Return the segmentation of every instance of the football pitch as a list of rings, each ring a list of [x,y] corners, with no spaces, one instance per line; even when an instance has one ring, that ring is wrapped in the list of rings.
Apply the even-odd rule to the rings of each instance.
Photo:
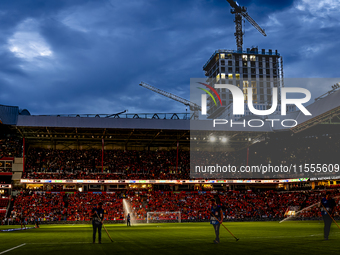
[[[250,254],[340,254],[340,231],[333,223],[330,236],[328,241],[323,240],[323,221],[304,222],[300,221],[289,221],[281,224],[277,222],[225,222],[225,226],[240,240],[236,241],[221,225],[220,232],[221,244],[213,244],[214,232],[212,225],[208,223],[173,223],[151,224],[139,224],[131,227],[121,224],[105,225],[114,241],[112,244],[103,228],[102,233],[102,244],[92,244],[92,228],[91,224],[49,225],[43,225],[38,229],[32,229],[9,232],[0,232],[0,254],[46,254],[71,255],[104,254],[204,254]],[[13,228],[13,226],[0,226],[0,229]]]

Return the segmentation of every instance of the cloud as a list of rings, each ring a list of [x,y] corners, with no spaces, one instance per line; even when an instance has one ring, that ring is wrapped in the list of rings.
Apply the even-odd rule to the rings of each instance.
[[[18,57],[30,60],[37,57],[47,57],[52,56],[52,52],[43,37],[36,31],[37,24],[36,20],[28,19],[19,25],[18,29],[13,36],[9,38],[8,43],[8,49],[12,52]]]
[[[186,106],[137,85],[143,81],[189,100],[190,78],[204,77],[202,67],[216,49],[236,49],[233,16],[227,1],[214,0],[186,1],[118,1],[112,0],[90,1],[48,1],[42,5],[39,1],[17,1],[0,3],[1,38],[0,55],[2,60],[0,64],[0,88],[7,92],[0,95],[1,104],[16,105],[29,109],[32,114],[87,113],[114,113],[127,109],[131,112],[185,112]],[[264,37],[247,22],[245,26],[244,49],[253,45],[268,49],[278,49],[284,59],[284,72],[286,77],[336,77],[338,73],[338,59],[337,42],[340,38],[339,19],[335,11],[339,8],[337,1],[271,1],[241,0],[240,5],[246,6],[251,17],[266,30],[268,36]],[[314,94],[321,92],[313,87]]]

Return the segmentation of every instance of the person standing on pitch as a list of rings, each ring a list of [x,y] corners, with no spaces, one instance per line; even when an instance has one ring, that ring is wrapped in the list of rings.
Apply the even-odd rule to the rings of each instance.
[[[129,213],[128,212],[127,219],[127,226],[131,226],[131,218]]]
[[[25,217],[23,213],[22,214],[21,212],[20,216],[19,220],[20,218],[21,229],[23,229],[23,225],[25,230],[26,230]]]
[[[218,244],[220,241],[219,236],[220,224],[222,223],[223,219],[223,214],[221,206],[217,204],[215,199],[211,199],[211,214],[210,212],[211,219],[210,224],[212,224],[214,228],[216,237],[214,241],[212,241],[216,244]]]
[[[321,210],[322,217],[324,222],[324,239],[327,240],[329,236],[331,224],[333,220],[332,218],[336,204],[334,200],[331,196],[331,192],[326,192],[326,196],[323,198],[322,199],[319,205],[319,207]]]
[[[98,230],[98,240],[100,244],[101,242],[101,236],[102,222],[104,218],[104,209],[101,207],[103,206],[102,202],[99,202],[97,207],[92,209],[91,214],[93,230],[93,243],[95,243],[97,228]]]

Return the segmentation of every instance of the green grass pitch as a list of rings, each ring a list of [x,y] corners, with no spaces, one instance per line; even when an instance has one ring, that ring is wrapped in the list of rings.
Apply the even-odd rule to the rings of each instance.
[[[280,224],[276,222],[226,222],[225,226],[240,240],[236,242],[234,238],[221,226],[220,232],[221,244],[213,244],[214,236],[213,226],[208,223],[183,223],[153,224],[142,224],[128,227],[122,224],[105,225],[114,241],[112,244],[103,228],[102,233],[102,244],[92,244],[92,225],[42,225],[40,229],[31,229],[24,231],[0,232],[0,254],[43,254],[74,255],[79,254],[83,255],[92,254],[170,254],[234,254],[284,254],[288,255],[297,254],[340,254],[340,231],[333,223],[329,241],[323,241],[323,221],[303,222],[299,221],[295,222],[290,221]],[[24,245],[4,253],[2,252],[18,246],[24,244]],[[9,227],[0,226],[1,230]]]

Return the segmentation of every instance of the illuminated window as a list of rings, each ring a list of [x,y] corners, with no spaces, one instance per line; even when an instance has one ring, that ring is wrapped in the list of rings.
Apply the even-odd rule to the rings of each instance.
[[[244,97],[244,101],[247,101],[248,97],[248,93],[246,92],[248,92],[246,88],[243,89]]]
[[[223,53],[221,53],[220,56],[221,59],[225,59],[225,54]]]
[[[247,55],[242,55],[242,59],[243,61],[247,61]]]
[[[247,81],[243,81],[243,88],[247,88],[249,84],[249,82]]]
[[[235,74],[236,79],[239,80],[240,78],[240,74]]]
[[[226,75],[225,77],[225,73],[221,73],[221,79],[225,79]]]
[[[228,54],[227,57],[228,59],[232,59],[232,54]]]
[[[216,78],[217,83],[220,79],[220,75],[219,73],[216,77]]]
[[[255,61],[256,60],[256,56],[254,55],[250,55],[250,61]]]
[[[251,81],[251,84],[252,88],[256,88],[256,81]]]
[[[233,79],[233,74],[228,74],[228,79]]]
[[[253,100],[252,98],[253,102],[254,103],[256,104],[257,102],[257,95],[254,95],[253,93]]]

